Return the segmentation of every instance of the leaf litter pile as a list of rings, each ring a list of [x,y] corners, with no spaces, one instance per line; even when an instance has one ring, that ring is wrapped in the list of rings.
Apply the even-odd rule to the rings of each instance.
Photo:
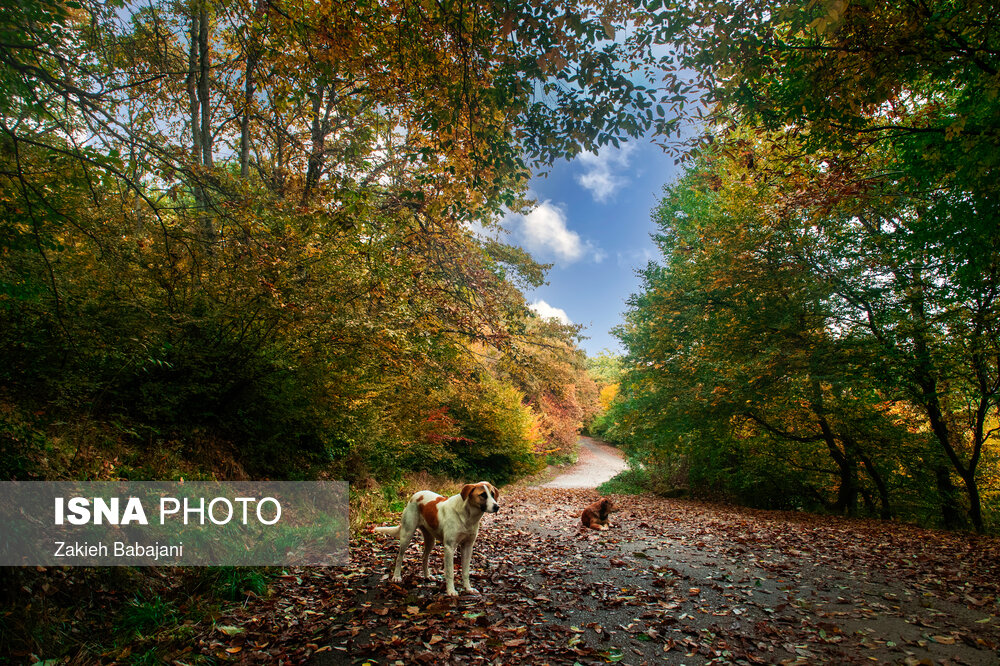
[[[199,650],[219,658],[248,662],[332,664],[546,663],[809,664],[1000,664],[1000,539],[919,529],[890,523],[754,510],[655,497],[615,496],[620,508],[607,531],[583,530],[579,525],[579,511],[598,497],[593,490],[519,488],[501,494],[501,513],[484,517],[473,556],[472,585],[480,592],[453,599],[443,596],[441,546],[431,556],[432,583],[420,576],[421,536],[415,538],[404,562],[403,585],[387,581],[398,541],[373,534],[352,541],[350,568],[299,568],[278,581],[272,594],[220,619],[212,632],[201,637]]]

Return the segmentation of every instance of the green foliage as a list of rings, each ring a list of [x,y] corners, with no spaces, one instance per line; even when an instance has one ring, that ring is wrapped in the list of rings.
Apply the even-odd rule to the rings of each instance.
[[[630,466],[629,468],[621,472],[609,480],[601,484],[597,489],[599,493],[603,495],[612,494],[635,495],[651,492],[651,476],[646,468]]]
[[[225,601],[236,602],[242,602],[249,596],[263,597],[267,591],[269,581],[275,576],[279,574],[281,570],[273,570],[250,567],[213,567],[205,569],[203,578],[210,588],[212,597]]]
[[[452,441],[451,448],[460,462],[447,472],[455,478],[487,479],[498,485],[506,484],[520,477],[539,471],[543,467],[542,459],[536,455],[536,448],[542,444],[537,416],[523,401],[523,394],[511,386],[491,382],[482,384],[479,399],[466,401],[453,409],[462,425],[461,436]]]
[[[121,610],[114,629],[126,642],[138,636],[152,634],[162,627],[173,622],[178,613],[173,604],[156,595],[149,598],[139,595],[127,602]]]
[[[16,480],[29,479],[38,475],[41,465],[41,459],[52,449],[52,444],[43,432],[20,420],[16,420],[11,412],[5,410],[4,417],[0,422],[0,478]]]
[[[996,329],[973,324],[996,317],[992,281],[965,274],[963,264],[994,265],[996,230],[982,228],[965,211],[966,203],[942,193],[933,206],[905,196],[884,200],[885,181],[871,191],[843,183],[840,161],[831,166],[802,153],[802,144],[789,133],[772,135],[733,130],[668,190],[656,214],[664,263],[646,268],[643,292],[635,296],[619,335],[630,351],[611,429],[648,465],[684,464],[693,491],[722,495],[761,507],[822,508],[849,513],[865,511],[887,518],[902,509],[910,518],[924,514],[915,506],[937,503],[944,524],[958,525],[957,496],[948,467],[968,491],[964,508],[979,530],[983,526],[978,492],[980,455],[992,450],[985,421],[996,419],[997,392],[984,378],[995,376],[995,365],[962,350],[998,348]],[[981,240],[976,247],[950,238],[956,229]],[[961,434],[943,422],[968,424]]]
[[[612,409],[598,414],[587,426],[587,433],[592,436],[613,443],[619,443],[622,441],[617,436],[614,426],[616,422],[617,415],[613,405]]]
[[[832,151],[839,154],[863,154],[866,148],[891,146],[905,156],[905,163],[932,181],[951,177],[979,191],[996,190],[996,179],[991,176],[997,167],[998,84],[996,78],[1000,37],[989,3],[934,0],[916,5],[906,2],[776,2],[753,0],[725,5],[702,1],[671,7],[659,17],[678,47],[668,59],[678,70],[691,72],[691,82],[700,82],[701,102],[724,127],[734,122],[771,132],[794,127],[813,152]],[[710,16],[712,29],[703,29]]]
[[[655,215],[663,261],[644,270],[644,285],[618,334],[627,347],[626,369],[610,429],[650,461],[685,461],[693,481],[706,489],[772,505],[818,505],[849,513],[862,510],[881,515],[923,516],[932,504],[942,524],[986,529],[980,489],[996,487],[996,474],[981,462],[996,455],[992,427],[998,420],[997,233],[1000,103],[996,76],[1000,38],[992,7],[985,3],[751,2],[728,4],[697,2],[665,7],[658,20],[675,47],[664,59],[699,83],[709,122],[685,177],[671,186]],[[770,475],[783,475],[781,488],[767,481]]]
[[[548,454],[545,459],[545,464],[555,466],[567,466],[575,464],[578,459],[578,450],[569,450],[565,451],[561,450],[560,451]]]
[[[594,381],[601,387],[611,384],[619,383],[623,370],[622,356],[614,353],[606,349],[600,352],[594,357],[588,357],[586,363],[588,372]]]

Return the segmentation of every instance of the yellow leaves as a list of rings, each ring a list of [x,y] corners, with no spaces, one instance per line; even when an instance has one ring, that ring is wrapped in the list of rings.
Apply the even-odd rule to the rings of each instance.
[[[609,40],[614,40],[616,32],[614,23],[612,19],[606,15],[600,17],[600,21],[606,35]]]
[[[963,132],[968,118],[960,117],[945,128],[945,138],[950,141]]]
[[[602,411],[607,411],[619,393],[620,385],[619,383],[612,383],[614,384],[609,384],[602,388],[599,394],[599,404]]]
[[[843,14],[848,4],[848,0],[833,0],[832,2],[828,2],[826,14],[815,19],[808,25],[808,29],[818,34],[823,35],[834,31],[839,28],[843,18]]]

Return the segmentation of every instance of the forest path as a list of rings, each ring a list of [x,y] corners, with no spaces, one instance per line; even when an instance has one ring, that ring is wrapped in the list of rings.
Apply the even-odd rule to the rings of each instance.
[[[577,462],[566,471],[550,481],[541,485],[542,488],[596,488],[627,468],[627,463],[619,450],[600,441],[587,437],[581,436],[579,442],[579,452]]]
[[[432,582],[418,576],[420,539],[415,539],[404,563],[402,585],[387,581],[397,541],[368,533],[352,540],[349,567],[295,569],[272,584],[272,593],[216,618],[213,629],[200,636],[196,650],[214,657],[251,663],[330,664],[575,664],[833,664],[998,664],[1000,655],[1000,539],[922,529],[895,523],[743,508],[650,496],[612,496],[621,507],[606,532],[581,529],[578,512],[599,496],[593,489],[503,488],[500,513],[484,516],[472,561],[472,583],[480,592],[451,599],[442,594],[440,545],[431,557]]]

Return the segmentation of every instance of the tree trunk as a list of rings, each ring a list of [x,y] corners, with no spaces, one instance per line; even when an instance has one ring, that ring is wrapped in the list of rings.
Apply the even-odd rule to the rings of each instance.
[[[888,489],[884,479],[872,462],[866,455],[858,451],[858,456],[864,466],[866,471],[876,486],[880,502],[880,518],[887,520],[891,519],[893,515]]]
[[[245,180],[249,175],[249,132],[251,111],[255,89],[253,82],[253,72],[256,65],[256,53],[252,52],[247,56],[244,91],[243,108],[240,124],[240,176]]]
[[[241,178],[249,178],[249,148],[250,118],[252,113],[254,96],[256,92],[254,80],[255,71],[261,56],[261,45],[257,21],[264,13],[265,7],[264,0],[258,0],[246,33],[244,85],[243,106],[240,122],[240,146],[239,150]]]
[[[321,176],[324,158],[325,142],[328,131],[326,118],[322,117],[327,86],[321,85],[313,97],[312,104],[313,117],[310,129],[311,148],[302,198],[302,204],[308,203],[314,189],[317,185]],[[331,87],[331,99],[334,94]]]
[[[213,166],[213,136],[211,122],[210,76],[211,59],[209,43],[210,20],[208,10],[207,0],[199,0],[196,12],[198,17],[198,32],[197,36],[198,66],[197,97],[200,114],[200,131],[201,165],[207,169]],[[197,176],[200,182],[198,186],[201,196],[199,216],[202,235],[211,252],[211,242],[216,238],[213,220],[208,210],[210,196],[204,185],[208,173],[202,173]]]
[[[975,478],[975,474],[974,470],[968,470],[962,477],[970,503],[969,510],[969,516],[976,531],[980,534],[985,533],[985,524],[983,518],[981,506],[981,498]]]
[[[840,478],[837,501],[834,507],[837,512],[852,515],[857,514],[857,503],[859,486],[858,477],[857,461],[846,446],[841,450],[833,430],[825,416],[826,412],[823,402],[822,390],[818,382],[813,378],[811,385],[813,394],[811,404],[812,411],[816,414],[823,438],[834,461],[838,467]]]
[[[963,464],[951,440],[952,436],[940,401],[936,374],[927,338],[928,325],[924,303],[924,295],[919,268],[913,268],[912,285],[909,291],[910,309],[914,322],[913,338],[917,365],[914,371],[915,382],[922,392],[919,398],[927,414],[932,432],[952,465],[964,482],[969,503],[969,516],[977,532],[982,533],[984,529],[981,510],[981,501],[975,478],[975,456],[968,467]],[[946,525],[955,520],[949,513],[959,506],[953,497],[945,502],[943,509]],[[942,469],[935,470],[938,480],[938,488],[942,491]],[[954,486],[946,470],[947,487],[954,493]]]
[[[211,122],[210,79],[211,58],[209,44],[209,19],[207,3],[201,0],[199,8],[199,33],[198,37],[199,59],[199,65],[198,96],[201,108],[201,144],[203,155],[203,165],[210,168],[213,164],[212,147],[213,140]]]
[[[823,415],[818,415],[819,424],[832,459],[837,464],[840,478],[838,490],[838,495],[834,508],[838,513],[849,515],[855,515],[857,510],[858,486],[857,477],[857,461],[851,456],[841,450],[837,443],[836,438],[828,422]]]
[[[198,43],[200,31],[200,14],[196,9],[192,12],[191,27],[189,35],[190,42],[188,64],[189,69],[186,80],[186,85],[189,103],[193,156],[196,163],[200,163],[202,152],[201,140],[202,136],[200,122],[200,110],[197,90],[198,82],[198,58],[199,48]]]
[[[930,374],[921,370],[922,377],[918,381],[924,393],[924,406],[928,416],[933,434],[943,449],[949,461],[963,480],[969,502],[968,513],[974,527],[981,534],[984,530],[984,525],[982,520],[981,501],[975,477],[975,470],[963,464],[959,458],[958,453],[952,445],[950,431],[937,394],[937,383]],[[955,489],[948,476],[948,485],[953,493]],[[957,509],[957,503],[953,498],[950,503]],[[937,469],[937,473],[940,478],[941,471]]]
[[[942,514],[945,527],[949,529],[960,529],[967,526],[956,498],[956,489],[952,482],[947,466],[942,463],[935,466],[935,474],[937,489],[940,497]]]

